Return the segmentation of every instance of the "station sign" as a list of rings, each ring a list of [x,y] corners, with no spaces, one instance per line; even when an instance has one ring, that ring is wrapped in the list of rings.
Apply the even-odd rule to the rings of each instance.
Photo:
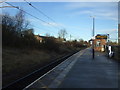
[[[98,35],[97,34],[96,39],[107,39],[107,35]]]

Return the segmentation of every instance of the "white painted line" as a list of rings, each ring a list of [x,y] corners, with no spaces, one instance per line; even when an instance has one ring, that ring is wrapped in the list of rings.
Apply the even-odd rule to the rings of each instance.
[[[24,90],[28,88],[39,80],[45,76],[56,68],[65,62],[66,60],[62,62],[56,66],[52,69],[50,70],[39,78],[37,79],[33,82],[27,86],[22,90]],[[85,48],[84,50],[82,50],[74,54],[68,58],[67,59],[67,60],[74,56],[75,55],[86,50]]]
[[[66,60],[62,62],[49,71],[43,75],[39,78],[37,79],[33,82],[27,86],[22,90],[25,90],[27,88],[28,88],[36,82],[45,76],[53,70],[59,66],[66,61]],[[72,56],[76,54],[77,53],[74,54],[68,58],[68,59],[72,57]]]
[[[60,74],[61,75],[58,75],[54,81],[47,87],[52,88],[58,88],[58,87],[64,79],[64,78],[68,73],[77,61],[78,59],[84,52],[81,52],[80,55],[76,55],[78,56],[74,59],[76,60],[74,60],[67,66],[68,67],[64,69]]]

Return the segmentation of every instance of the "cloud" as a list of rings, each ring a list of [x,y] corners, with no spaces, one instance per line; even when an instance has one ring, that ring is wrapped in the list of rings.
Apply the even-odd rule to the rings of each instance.
[[[87,15],[92,16],[93,15],[98,19],[106,19],[113,20],[117,21],[118,19],[118,13],[114,11],[114,12],[105,11],[103,12],[99,12],[99,10],[97,11],[86,10],[84,11],[83,11],[79,12],[81,11],[73,13],[75,15]]]
[[[116,29],[109,29],[107,30],[98,30],[99,32],[109,34],[117,33],[119,31]]]
[[[120,0],[28,0],[31,2],[118,2]],[[24,2],[24,0],[16,0],[16,2]],[[15,0],[8,0],[11,2],[15,2]]]
[[[102,8],[106,9],[108,7],[113,7],[117,5],[117,3],[115,2],[78,2],[80,3],[72,2],[74,3],[69,3],[64,6],[67,8],[72,9],[85,8]]]
[[[65,8],[72,11],[73,12],[72,15],[90,15],[88,16],[93,15],[97,17],[95,18],[104,19],[118,20],[118,14],[117,7],[118,9],[117,3],[109,3],[111,2],[107,3],[102,3],[104,2],[100,3],[96,3],[98,2],[90,3],[91,2],[87,3],[70,3],[66,5],[65,4]]]
[[[65,25],[59,23],[49,22],[47,23],[40,23],[44,26],[51,27],[51,26],[59,28],[59,29],[64,28]]]
[[[28,18],[27,21],[30,21],[32,25],[36,24],[37,25],[45,27],[55,27],[60,29],[64,29],[62,28],[66,27],[64,24],[52,22],[46,22],[48,23],[40,22],[39,20],[31,18]]]
[[[61,26],[61,24],[58,24],[53,22],[49,22],[50,25],[58,27],[59,26]]]

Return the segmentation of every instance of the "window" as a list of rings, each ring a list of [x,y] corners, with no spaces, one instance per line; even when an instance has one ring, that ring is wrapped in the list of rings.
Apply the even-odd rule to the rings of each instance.
[[[96,47],[100,47],[100,41],[96,41]]]

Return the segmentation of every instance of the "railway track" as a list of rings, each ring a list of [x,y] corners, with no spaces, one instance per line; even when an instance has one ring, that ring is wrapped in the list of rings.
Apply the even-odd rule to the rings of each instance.
[[[76,52],[69,54],[63,57],[58,59],[51,63],[35,71],[27,75],[26,76],[19,79],[11,83],[10,84],[3,87],[2,90],[11,89],[17,89],[21,90],[34,81],[44,74],[46,73],[53,68],[62,62],[69,57],[78,52],[77,50]]]

